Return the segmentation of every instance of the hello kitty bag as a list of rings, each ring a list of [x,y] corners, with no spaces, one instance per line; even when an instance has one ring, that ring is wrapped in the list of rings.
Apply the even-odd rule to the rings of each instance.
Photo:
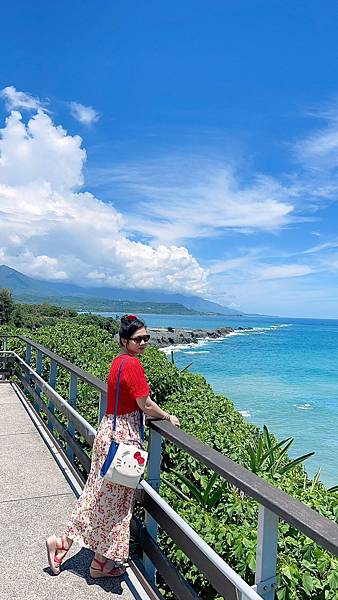
[[[118,443],[114,439],[111,443],[108,453],[100,473],[102,477],[113,483],[132,488],[136,488],[145,470],[148,454],[147,452],[132,444],[127,444],[122,442]],[[118,374],[114,415],[114,422],[113,431],[116,432],[116,423],[120,384],[120,379],[122,367],[125,361],[123,361],[120,366]],[[141,441],[144,442],[143,415],[140,410],[140,433]]]

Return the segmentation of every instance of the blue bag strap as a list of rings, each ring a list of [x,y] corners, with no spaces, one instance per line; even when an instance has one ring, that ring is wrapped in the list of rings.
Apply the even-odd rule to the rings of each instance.
[[[144,420],[143,413],[140,409],[139,414],[140,412],[140,435],[141,441],[143,444],[144,440]]]
[[[116,398],[115,402],[114,417],[113,430],[115,433],[116,429],[116,423],[117,417],[118,403],[119,397],[120,385],[121,373],[123,365],[126,361],[126,359],[124,359],[121,363],[120,368],[119,366],[118,374],[116,392]]]

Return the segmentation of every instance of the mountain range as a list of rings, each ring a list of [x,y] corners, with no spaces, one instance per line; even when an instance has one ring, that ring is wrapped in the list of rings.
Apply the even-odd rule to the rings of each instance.
[[[90,308],[94,310],[119,310],[110,304],[118,302],[124,304],[133,302],[142,303],[155,303],[180,305],[193,311],[229,315],[240,315],[245,314],[194,295],[188,295],[177,293],[171,293],[164,290],[148,290],[124,288],[111,288],[105,287],[87,288],[70,283],[46,281],[32,278],[3,264],[0,268],[0,288],[10,288],[16,300],[31,303],[45,302],[70,306],[78,308],[81,303],[83,308]],[[179,307],[175,306],[175,312],[179,312]]]

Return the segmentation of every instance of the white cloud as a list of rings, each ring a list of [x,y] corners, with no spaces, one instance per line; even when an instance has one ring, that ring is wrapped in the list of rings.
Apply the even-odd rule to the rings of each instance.
[[[35,98],[29,94],[24,92],[17,91],[14,86],[8,86],[0,91],[0,97],[4,99],[8,110],[18,109],[23,110],[36,110],[44,107],[39,99]]]
[[[334,248],[338,248],[338,242],[337,240],[335,241],[325,242],[312,247],[308,249],[303,251],[302,254],[313,254],[317,253]]]
[[[207,273],[185,247],[161,244],[156,248],[127,238],[124,232],[126,221],[111,204],[103,202],[90,193],[76,191],[83,182],[82,168],[87,155],[81,146],[81,137],[68,135],[62,127],[54,125],[50,117],[39,110],[25,125],[19,112],[12,112],[0,134],[0,251],[1,261],[30,275],[41,278],[69,280],[88,285],[114,286],[163,289],[194,293],[205,293],[207,286]]]
[[[86,125],[90,125],[98,121],[100,117],[99,113],[91,106],[86,106],[76,102],[71,102],[70,107],[71,113],[74,118],[82,124]]]
[[[296,142],[293,147],[298,161],[306,168],[318,173],[338,168],[338,111],[336,106],[327,111],[313,115],[325,121],[325,125],[312,132],[306,137]],[[329,180],[328,185],[333,185]]]
[[[307,265],[297,264],[288,264],[284,265],[276,265],[262,268],[258,273],[259,279],[276,279],[296,277],[300,277],[312,273],[312,268]]]
[[[86,152],[81,147],[82,139],[78,136],[69,136],[61,126],[56,127],[49,116],[38,109],[37,114],[30,118],[27,125],[25,125],[19,112],[13,111],[7,119],[5,128],[0,131],[0,183],[17,186],[27,185],[35,181],[48,181],[54,190],[73,189],[82,185],[83,181],[82,167],[86,157]]]
[[[116,193],[122,190],[135,204],[134,213],[128,220],[127,227],[157,241],[180,242],[190,238],[214,237],[230,230],[240,231],[245,233],[255,231],[274,231],[297,219],[291,199],[294,191],[284,187],[271,177],[257,176],[252,185],[241,186],[235,173],[228,167],[215,167],[203,160],[186,164],[184,169],[179,159],[174,159],[168,164],[159,163],[97,171],[92,176],[92,183],[98,180],[112,186]]]

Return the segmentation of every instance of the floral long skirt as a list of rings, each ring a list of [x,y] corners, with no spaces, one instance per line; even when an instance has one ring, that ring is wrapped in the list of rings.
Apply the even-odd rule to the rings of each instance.
[[[89,548],[118,563],[123,563],[128,559],[129,551],[130,523],[135,497],[135,490],[127,487],[112,483],[100,477],[100,471],[109,449],[111,442],[114,437],[116,441],[137,444],[141,447],[139,427],[140,427],[140,411],[117,416],[116,430],[115,437],[113,430],[113,415],[105,415],[101,422],[94,442],[90,472],[81,496],[77,501],[65,531],[66,536],[77,541],[83,546]]]

